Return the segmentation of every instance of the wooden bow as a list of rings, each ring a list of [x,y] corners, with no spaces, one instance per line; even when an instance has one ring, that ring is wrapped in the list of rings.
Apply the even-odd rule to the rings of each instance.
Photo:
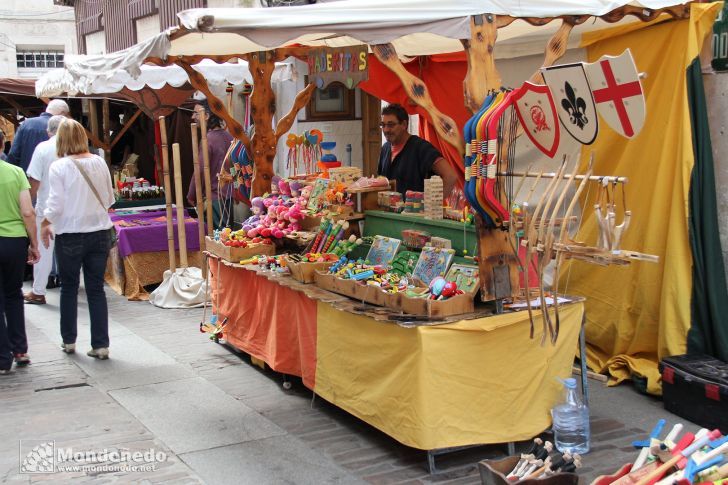
[[[555,340],[554,335],[559,332],[554,328],[551,318],[545,299],[543,290],[544,284],[543,280],[545,267],[551,262],[554,236],[554,230],[558,211],[565,199],[567,192],[566,186],[564,187],[552,210],[549,222],[549,226],[545,234],[544,240],[540,243],[542,252],[539,261],[539,280],[542,311],[542,317],[544,320],[544,329],[548,328],[550,338],[553,344]],[[567,179],[567,184],[575,179],[579,166],[579,161],[577,160],[571,173]],[[545,342],[545,332],[542,338],[542,346]],[[558,297],[555,293],[553,296],[555,303]],[[565,219],[562,224],[562,230],[566,223]]]
[[[586,172],[566,210],[563,217],[563,222],[559,236],[559,241],[562,245],[566,242],[566,238],[568,234],[568,227],[571,216],[578,202],[580,196],[583,190],[586,186],[592,173],[594,160],[594,153],[592,152]],[[560,329],[560,319],[558,303],[558,295],[559,269],[565,255],[564,250],[556,250],[556,261],[554,267],[554,280],[553,284],[554,306],[554,320],[555,318],[554,332],[552,335],[552,344],[556,343]]]

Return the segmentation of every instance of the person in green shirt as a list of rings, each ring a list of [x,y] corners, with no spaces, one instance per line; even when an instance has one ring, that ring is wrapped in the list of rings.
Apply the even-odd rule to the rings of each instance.
[[[0,375],[10,374],[13,360],[20,366],[30,364],[24,318],[24,304],[22,290],[25,263],[34,264],[40,259],[35,223],[35,215],[29,190],[30,184],[22,169],[5,161],[0,161],[0,285],[4,298],[0,299]]]

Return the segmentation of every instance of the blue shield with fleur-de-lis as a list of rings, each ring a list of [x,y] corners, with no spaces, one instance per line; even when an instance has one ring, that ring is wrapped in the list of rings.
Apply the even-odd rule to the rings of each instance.
[[[598,119],[595,105],[587,76],[582,63],[574,63],[554,66],[542,69],[542,73],[546,84],[551,92],[561,124],[570,135],[582,144],[589,145],[595,141],[598,131]]]

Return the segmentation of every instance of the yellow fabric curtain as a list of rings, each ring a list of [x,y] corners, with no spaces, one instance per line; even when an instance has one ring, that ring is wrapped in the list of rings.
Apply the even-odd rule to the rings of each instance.
[[[595,174],[627,176],[629,180],[625,190],[626,208],[632,212],[631,224],[622,242],[622,247],[660,256],[659,264],[637,262],[621,267],[600,267],[580,262],[564,265],[560,288],[587,297],[587,357],[589,366],[600,372],[609,371],[612,385],[628,378],[633,373],[647,378],[649,393],[660,394],[661,388],[657,363],[661,357],[685,353],[687,332],[690,326],[691,266],[692,262],[688,231],[688,196],[694,160],[686,85],[686,69],[698,55],[722,3],[691,4],[691,18],[670,22],[666,16],[649,23],[640,22],[583,35],[582,46],[587,48],[588,61],[593,62],[603,55],[618,55],[629,47],[639,71],[647,73],[647,78],[642,81],[646,96],[647,116],[643,131],[632,140],[624,139],[600,120],[600,131],[596,142],[582,151],[582,163],[585,168],[591,153],[595,152]],[[577,239],[596,245],[598,230],[593,208],[599,193],[593,186],[583,199],[585,216]],[[618,187],[615,191],[618,208],[623,206],[623,192]],[[617,225],[621,222],[622,212],[617,210]]]

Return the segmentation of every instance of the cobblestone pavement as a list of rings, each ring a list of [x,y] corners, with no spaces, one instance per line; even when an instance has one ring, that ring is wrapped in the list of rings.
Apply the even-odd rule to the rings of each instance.
[[[26,306],[26,322],[33,364],[0,379],[0,483],[70,482],[79,483],[265,483],[480,484],[477,461],[506,456],[506,446],[475,447],[437,457],[438,474],[429,475],[425,451],[410,449],[319,398],[294,378],[292,390],[283,390],[283,375],[252,365],[248,356],[209,341],[197,331],[203,310],[161,310],[145,302],[130,302],[108,290],[111,338],[111,360],[100,362],[85,356],[89,339],[85,299],[81,297],[78,350],[73,356],[59,350],[58,313],[59,290],[49,290],[46,306]],[[608,389],[599,381],[590,380],[593,451],[585,457],[580,476],[584,484],[600,474],[610,473],[636,456],[629,443],[644,438],[660,416],[671,424],[683,421],[664,411],[660,400],[637,394],[628,384]],[[87,460],[73,463],[95,465],[89,470],[40,474],[20,473],[21,451],[24,459],[34,445],[55,441],[55,447],[80,452],[103,450],[137,452],[153,451],[164,459],[142,463],[154,466],[144,471],[114,468],[114,459],[106,460],[107,468]],[[518,443],[518,451],[528,443]]]

